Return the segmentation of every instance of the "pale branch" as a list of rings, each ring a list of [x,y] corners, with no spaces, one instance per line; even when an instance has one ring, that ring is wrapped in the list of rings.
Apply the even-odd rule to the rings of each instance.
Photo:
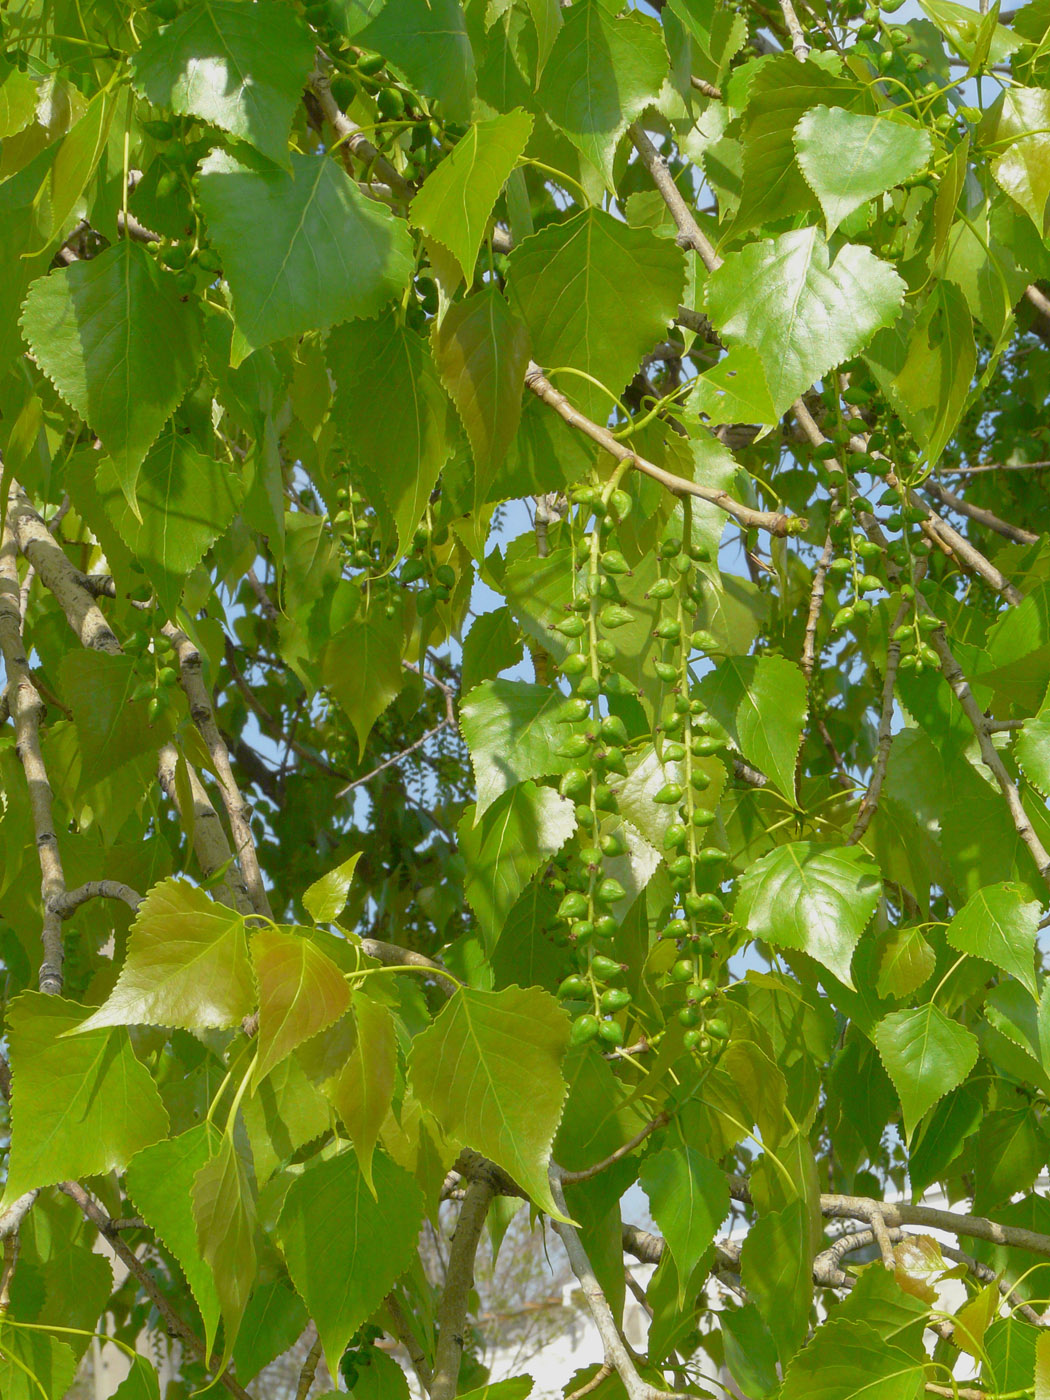
[[[929,636],[930,644],[940,660],[941,671],[959,702],[977,737],[983,762],[990,770],[1005,799],[1015,831],[1029,850],[1045,882],[1050,886],[1050,855],[1043,846],[1024,809],[1019,792],[991,739],[983,714],[958,663],[951,651],[942,625]]]
[[[561,392],[552,385],[538,365],[530,361],[526,374],[526,386],[561,417],[568,425],[583,433],[603,448],[619,462],[627,462],[643,474],[658,482],[676,496],[690,495],[709,502],[737,520],[745,528],[763,529],[773,535],[782,537],[801,532],[806,528],[806,521],[783,513],[754,510],[738,501],[724,490],[704,486],[677,476],[637,455],[608,429],[599,425],[578,411]]]
[[[619,1376],[629,1400],[670,1400],[669,1394],[652,1386],[639,1375],[634,1360],[621,1335],[611,1308],[582,1243],[578,1230],[566,1219],[551,1222],[564,1246],[574,1275],[579,1283],[604,1350],[604,1360]],[[561,1183],[561,1172],[553,1162],[550,1168],[550,1187],[554,1202],[564,1217],[569,1216]]]
[[[144,898],[128,885],[114,880],[101,879],[87,882],[65,893],[56,902],[56,911],[63,920],[69,918],[78,908],[95,899],[122,901],[135,912]]]
[[[608,1363],[602,1363],[591,1379],[565,1397],[565,1400],[582,1400],[600,1387],[604,1381],[614,1374],[613,1369]]]
[[[1035,542],[1041,537],[1035,533],[1006,521],[986,508],[970,503],[947,488],[942,486],[931,478],[923,483],[924,489],[943,505],[990,529],[994,532],[1016,543],[1027,544]]]
[[[692,74],[690,79],[691,85],[694,89],[715,100],[722,100],[723,96],[722,90],[718,87]]]
[[[910,603],[905,599],[900,605],[891,625],[884,677],[876,753],[870,782],[860,804],[854,825],[846,841],[847,845],[856,844],[862,839],[876,811],[887,771],[893,736],[892,727],[895,687],[901,652],[901,642],[894,639],[894,633],[903,623],[910,610]]]
[[[805,61],[809,53],[809,48],[802,28],[791,0],[779,0],[781,11],[791,39],[793,56],[801,62]]]
[[[956,1235],[1029,1251],[1050,1258],[1050,1237],[1020,1226],[1003,1225],[982,1217],[903,1202],[885,1202],[863,1197],[829,1194],[820,1196],[821,1213],[830,1217],[871,1221],[872,1212],[878,1212],[889,1229],[912,1225],[941,1230]],[[730,1194],[737,1194],[730,1178]]]
[[[279,617],[279,611],[267,592],[265,586],[259,578],[254,568],[248,567],[245,576],[259,603],[262,613],[268,620],[273,621]]]
[[[995,1270],[961,1250],[945,1245],[940,1245],[941,1251],[944,1256],[954,1262],[963,1264],[976,1280],[983,1283],[995,1283],[1001,1295],[1010,1305],[1012,1309],[1032,1325],[1041,1328],[1048,1326],[1046,1320],[1019,1296],[1011,1285]]]
[[[40,1188],[35,1188],[15,1200],[0,1216],[0,1239],[5,1239],[17,1233],[21,1225],[39,1194]]]
[[[464,1330],[474,1278],[475,1259],[494,1191],[490,1181],[480,1178],[472,1181],[464,1196],[451,1246],[448,1266],[436,1315],[437,1335],[434,1367],[430,1385],[431,1400],[452,1400],[456,1393],[464,1346]]]
[[[386,942],[363,936],[360,940],[361,950],[368,956],[386,966],[396,966],[405,965],[429,970],[435,973],[435,985],[446,998],[453,994],[454,988],[440,963],[420,953]]]
[[[56,906],[67,890],[55,828],[52,793],[40,741],[40,725],[45,708],[30,669],[22,637],[18,569],[18,546],[13,517],[15,498],[14,488],[0,542],[0,648],[4,661],[7,694],[15,725],[15,747],[26,779],[41,877],[42,924],[41,933],[43,956],[39,971],[39,991],[51,994],[61,994],[64,955],[60,915]]]
[[[340,108],[333,95],[328,71],[332,65],[326,56],[318,49],[316,69],[309,78],[309,86],[325,117],[345,150],[363,164],[370,171],[378,174],[400,203],[408,204],[414,196],[414,188],[374,146],[355,123],[350,120]]]
[[[227,747],[218,729],[210,696],[203,677],[201,654],[196,646],[175,624],[167,623],[162,630],[174,646],[179,663],[181,683],[189,706],[191,716],[207,748],[229,823],[236,857],[254,913],[270,918],[272,913],[263,880],[251,825],[251,809],[241,793],[231,766]]]
[[[301,1368],[296,1389],[295,1400],[306,1400],[315,1378],[318,1366],[322,1353],[322,1343],[319,1333],[314,1339]]]
[[[872,1209],[869,1215],[869,1222],[873,1236],[879,1248],[880,1256],[885,1267],[891,1271],[895,1269],[896,1263],[893,1244],[882,1210]]]
[[[163,791],[179,815],[185,829],[192,829],[192,844],[202,874],[207,881],[220,870],[224,871],[215,893],[219,901],[245,915],[253,914],[254,909],[240,871],[235,868],[231,849],[218,815],[193,766],[183,760],[189,785],[190,811],[184,811],[176,775],[181,756],[175,746],[169,742],[160,749],[158,756],[158,780]]]
[[[800,666],[808,684],[812,681],[816,655],[816,632],[825,594],[828,567],[833,557],[834,549],[830,534],[826,540],[814,571]]]
[[[85,1217],[94,1225],[152,1302],[163,1319],[169,1334],[179,1338],[193,1355],[214,1371],[219,1364],[216,1358],[209,1362],[206,1357],[204,1344],[195,1332],[172,1307],[165,1293],[161,1290],[144,1264],[113,1228],[114,1222],[105,1210],[77,1181],[64,1181],[57,1188],[72,1199]],[[216,1378],[238,1400],[252,1400],[251,1396],[229,1371],[224,1371]]]
[[[697,252],[708,271],[714,272],[723,262],[711,242],[701,228],[677,186],[664,159],[638,123],[629,127],[628,134],[669,210],[678,230],[678,243]]]
[[[10,1304],[10,1292],[20,1252],[20,1237],[16,1231],[3,1237],[3,1265],[0,1274],[0,1316],[8,1311]]]
[[[589,1180],[632,1153],[652,1132],[670,1122],[670,1114],[663,1111],[647,1123],[629,1140],[602,1160],[587,1168],[576,1171],[561,1170],[561,1180],[564,1184]]]
[[[949,474],[966,476],[998,471],[1017,471],[1042,470],[1050,467],[1050,460],[1039,460],[1030,462],[1018,463],[1001,463],[979,464],[969,466],[949,467],[940,470]]]

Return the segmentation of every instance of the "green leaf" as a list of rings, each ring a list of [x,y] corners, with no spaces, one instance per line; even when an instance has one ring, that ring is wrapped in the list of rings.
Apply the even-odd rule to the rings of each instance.
[[[579,0],[563,12],[564,22],[554,42],[540,82],[538,97],[546,116],[557,125],[602,176],[608,189],[614,190],[613,160],[618,142],[631,123],[657,98],[666,72],[667,61],[657,26],[647,17],[634,11],[616,18],[600,0]]]
[[[1050,1340],[1045,1333],[1040,1332],[1035,1342],[1035,1386],[1033,1400],[1050,1400]]]
[[[432,170],[411,203],[410,222],[444,245],[451,253],[469,287],[488,222],[500,192],[525,149],[533,129],[533,117],[520,107],[488,121],[474,122],[449,154]]]
[[[875,1045],[901,1101],[907,1140],[910,1140],[919,1121],[938,1100],[965,1080],[977,1059],[978,1043],[974,1034],[931,1003],[922,1007],[893,1012],[881,1020],[875,1030]]]
[[[489,500],[493,481],[519,428],[525,375],[529,359],[528,332],[493,283],[477,294],[451,306],[433,335],[433,352],[437,370],[467,432],[475,463],[474,510]]]
[[[560,1069],[568,1045],[569,1021],[552,996],[540,989],[511,986],[495,993],[462,988],[446,1004],[430,1027],[414,1039],[409,1059],[409,1077],[419,1101],[433,1113],[449,1136],[476,1150],[503,1167],[546,1213],[563,1220],[551,1196],[547,1174],[552,1143],[568,1090]]]
[[[981,958],[1015,977],[1037,998],[1039,993],[1035,978],[1035,951],[1041,908],[1040,900],[1033,899],[1027,887],[1009,882],[1002,882],[976,891],[949,923],[946,933],[949,943],[958,950]]]
[[[846,217],[867,201],[899,185],[928,165],[932,155],[932,142],[926,129],[894,116],[853,113],[839,107],[816,106],[806,113],[795,128],[794,139],[800,168],[822,207],[829,239]]]
[[[526,780],[565,772],[575,761],[556,752],[573,728],[559,721],[565,709],[565,696],[550,687],[511,680],[485,680],[465,696],[460,706],[460,730],[468,746],[475,775],[477,796],[475,825],[503,792]]]
[[[372,607],[363,619],[350,623],[324,646],[320,658],[322,678],[353,725],[359,743],[359,756],[363,756],[368,735],[379,716],[398,695],[404,683],[404,672],[401,664],[402,628],[399,618],[388,618],[380,607]]]
[[[742,422],[773,426],[779,419],[772,401],[761,356],[749,346],[738,346],[729,351],[714,367],[702,374],[686,400],[687,410],[705,415],[711,426]]]
[[[158,750],[170,737],[174,722],[170,712],[149,723],[146,699],[132,701],[131,696],[140,679],[131,657],[90,650],[66,652],[59,662],[59,673],[63,690],[73,714],[80,746],[82,786],[89,787],[140,755]]]
[[[112,94],[104,90],[94,96],[81,117],[63,139],[56,155],[49,178],[50,208],[44,238],[44,247],[57,235],[65,232],[87,186],[98,165],[106,147],[115,105]]]
[[[927,981],[935,969],[936,955],[918,925],[890,930],[879,942],[879,967],[876,991],[880,998],[909,996]]]
[[[318,924],[326,924],[334,922],[344,909],[358,860],[362,854],[358,851],[309,886],[302,895],[302,902],[310,917]]]
[[[256,1256],[254,1241],[255,1206],[244,1167],[230,1136],[224,1135],[220,1140],[217,1151],[197,1172],[193,1181],[192,1198],[199,1253],[211,1271],[224,1323],[224,1365],[232,1352],[255,1276]]]
[[[839,364],[862,351],[876,332],[897,318],[906,286],[895,270],[865,247],[845,243],[831,261],[829,246],[817,228],[805,228],[750,244],[738,252],[730,253],[707,281],[706,311],[728,345],[749,345],[761,356],[776,412],[782,414],[803,391]],[[754,288],[761,287],[762,295],[756,298]]]
[[[21,72],[18,68],[3,61],[0,65],[0,140],[16,135],[35,120],[39,93],[37,85],[28,74]]]
[[[639,1181],[649,1200],[650,1210],[676,1263],[679,1285],[678,1306],[684,1306],[691,1271],[709,1247],[729,1211],[731,1202],[724,1174],[711,1160],[687,1145],[665,1148],[646,1158],[639,1171]]]
[[[516,785],[495,799],[476,825],[468,810],[458,829],[459,850],[467,865],[463,892],[474,911],[488,948],[494,945],[510,911],[532,876],[564,845],[575,829],[575,811],[573,802],[549,788],[527,781]]]
[[[253,1092],[242,1100],[242,1114],[251,1149],[256,1182],[261,1189],[276,1172],[305,1146],[326,1134],[331,1129],[331,1115],[328,1103],[321,1091],[307,1076],[297,1055],[293,1053],[278,1064]],[[246,1062],[237,1063],[238,1074],[246,1071]],[[303,1049],[309,1051],[309,1041]]]
[[[780,947],[802,950],[828,969],[848,987],[852,987],[850,968],[853,952],[881,897],[880,869],[858,848],[833,846],[803,840],[779,847],[750,866],[741,877],[735,917],[755,936]]]
[[[62,1400],[72,1384],[78,1368],[77,1359],[72,1349],[65,1341],[44,1332],[29,1331],[12,1324],[0,1324],[0,1392],[6,1400]]]
[[[165,431],[144,460],[138,478],[136,491],[137,515],[123,497],[114,462],[104,458],[99,464],[95,483],[115,529],[148,576],[159,603],[169,618],[174,617],[187,577],[229,525],[237,511],[241,494],[240,484],[227,467],[200,452],[185,434],[172,428]]]
[[[347,1151],[326,1160],[315,1159],[293,1182],[284,1199],[277,1231],[289,1272],[319,1331],[330,1372],[336,1375],[339,1359],[353,1333],[372,1315],[401,1274],[410,1268],[423,1215],[423,1197],[412,1178],[381,1153],[373,1161],[376,1196],[369,1189],[354,1153]]]
[[[367,28],[361,31],[355,42],[384,54],[427,96],[439,102],[447,119],[452,122],[470,121],[475,85],[474,57],[460,0],[397,0],[397,4],[387,4]]]
[[[1006,91],[982,124],[980,135],[1002,153],[992,159],[990,167],[993,177],[1006,194],[1030,217],[1040,237],[1044,237],[1050,229],[1047,217],[1047,204],[1050,197],[1050,93],[1041,88],[1014,87]]]
[[[1050,1153],[1050,1140],[1041,1123],[1026,1104],[1018,1109],[1000,1109],[988,1113],[981,1124],[975,1143],[975,1163],[974,1210],[986,1214],[1007,1203],[1017,1193],[1031,1190]]]
[[[701,682],[698,694],[712,714],[727,731],[743,756],[761,770],[791,802],[795,799],[795,765],[801,742],[807,707],[806,685],[803,675],[795,664],[777,656],[729,657],[717,665],[714,671]]]
[[[775,1341],[782,1366],[793,1355],[807,1332],[812,1302],[810,1227],[804,1202],[799,1198],[781,1210],[761,1215],[747,1231],[741,1253],[741,1279],[750,1297],[754,1300]]]
[[[394,1358],[378,1348],[374,1347],[364,1352],[357,1364],[357,1378],[353,1387],[354,1400],[410,1400],[409,1386],[402,1368]]]
[[[871,345],[866,357],[878,382],[902,420],[917,439],[931,465],[936,462],[955,429],[967,401],[976,362],[972,319],[963,293],[951,283],[937,280],[915,320],[882,332]]]
[[[182,879],[170,878],[153,887],[139,907],[128,938],[128,951],[116,984],[106,1001],[78,1028],[81,1033],[106,1025],[155,1025],[197,1030],[238,1026],[255,1006],[255,989],[246,941],[244,919],[236,911],[214,902],[203,892]]]
[[[1050,689],[1048,689],[1036,715],[1024,720],[1014,743],[1014,755],[1021,768],[1030,781],[1044,791],[1050,790]]]
[[[326,1084],[325,1091],[350,1135],[366,1184],[375,1195],[372,1169],[373,1153],[393,1098],[397,1066],[397,1041],[393,1017],[385,1006],[359,991],[352,995],[357,1036],[354,1051],[339,1074]]]
[[[85,1008],[56,996],[25,991],[7,1006],[5,1033],[9,1043],[13,1085],[11,1107],[11,1144],[2,1210],[31,1189],[67,1179],[96,1175],[124,1167],[136,1152],[166,1135],[169,1121],[152,1077],[135,1056],[126,1031],[104,1029],[69,1037],[85,1024]]]
[[[554,224],[521,242],[511,255],[507,292],[528,326],[534,359],[550,369],[566,366],[589,373],[617,397],[635,373],[639,360],[663,337],[674,318],[684,290],[685,262],[680,248],[646,228],[634,228],[602,211],[590,208],[561,223]],[[604,423],[612,406],[609,395],[572,376],[561,387],[589,415]],[[578,0],[577,7],[598,8],[597,0]]]
[[[865,88],[849,77],[832,72],[814,57],[802,64],[789,53],[771,57],[758,65],[748,85],[746,109],[742,130],[743,166],[739,206],[734,221],[734,231],[741,234],[770,220],[779,220],[813,207],[813,196],[800,170],[792,138],[800,119],[812,108],[821,105],[865,110],[873,105]]]
[[[402,552],[425,510],[438,477],[451,452],[450,407],[425,338],[399,325],[393,313],[376,321],[343,326],[328,338],[328,364],[337,384],[334,412],[352,453],[363,488],[370,497],[382,501],[396,524],[399,544]]]
[[[374,316],[405,289],[414,263],[407,226],[383,205],[366,197],[329,156],[292,155],[290,171],[250,169],[219,149],[203,162],[199,179],[200,202],[233,296],[235,327],[231,360],[236,366],[251,352],[282,338],[336,325],[351,318]]]
[[[211,1355],[220,1314],[219,1298],[212,1273],[199,1252],[192,1196],[194,1179],[218,1147],[218,1130],[205,1121],[174,1138],[155,1143],[136,1154],[128,1164],[126,1178],[128,1194],[135,1208],[179,1263],[203,1320],[206,1351]]]
[[[132,505],[139,466],[196,374],[200,351],[199,325],[193,309],[182,301],[173,275],[161,269],[139,243],[123,238],[96,256],[53,271],[30,285],[20,325],[38,364],[64,399],[94,431],[111,457],[122,490]]]
[[[307,935],[270,926],[257,929],[252,936],[251,952],[259,989],[259,1022],[257,1059],[252,1075],[253,1092],[270,1071],[299,1045],[339,1019],[350,1006],[350,989],[341,971]]]
[[[459,1400],[525,1400],[532,1392],[534,1381],[530,1376],[521,1376],[490,1383],[460,1394]]]
[[[151,1357],[137,1356],[131,1360],[131,1370],[114,1392],[111,1400],[160,1400],[159,1378],[157,1369]]]
[[[248,7],[233,0],[210,0],[205,4],[192,7],[146,39],[132,61],[132,79],[137,90],[149,103],[211,124],[251,144],[277,164],[288,167],[288,140],[292,122],[314,60],[314,38],[293,12],[282,5],[265,0]]]
[[[307,1310],[300,1298],[283,1279],[278,1278],[259,1285],[253,1292],[246,1308],[233,1353],[233,1364],[239,1382],[246,1387],[262,1369],[293,1346],[300,1336],[308,1320]]]
[[[787,1369],[781,1394],[783,1400],[918,1400],[924,1391],[925,1375],[922,1364],[900,1347],[890,1344],[865,1322],[832,1319],[817,1328],[812,1340],[795,1358]]]

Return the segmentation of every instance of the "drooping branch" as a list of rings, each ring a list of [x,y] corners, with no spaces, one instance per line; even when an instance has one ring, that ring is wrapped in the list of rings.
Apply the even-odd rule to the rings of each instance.
[[[193,719],[207,747],[229,823],[237,859],[254,912],[271,918],[271,910],[263,881],[251,825],[251,810],[240,791],[230,763],[228,750],[217,725],[211,700],[203,678],[200,651],[183,632],[172,624],[166,624],[163,630],[174,646],[179,663],[181,681]]]
[[[437,1311],[437,1338],[435,1360],[430,1387],[431,1400],[451,1400],[456,1393],[464,1346],[464,1329],[474,1277],[475,1258],[494,1191],[490,1180],[480,1178],[471,1182],[465,1193],[452,1243],[444,1285]]]
[[[65,877],[54,824],[53,796],[40,744],[40,724],[45,708],[30,669],[22,637],[18,569],[18,547],[10,505],[0,541],[0,648],[4,661],[8,702],[15,722],[16,750],[26,779],[41,876],[43,958],[39,970],[39,990],[56,995],[62,991],[63,949],[61,918],[57,905],[66,893]]]
[[[766,530],[772,535],[783,537],[803,532],[807,526],[803,519],[778,512],[757,511],[739,502],[726,491],[702,485],[677,476],[637,455],[611,432],[583,415],[548,380],[539,366],[530,362],[526,374],[526,386],[540,399],[553,409],[570,426],[580,431],[602,447],[619,462],[627,462],[634,468],[662,485],[676,496],[690,495],[712,503],[746,527]]]

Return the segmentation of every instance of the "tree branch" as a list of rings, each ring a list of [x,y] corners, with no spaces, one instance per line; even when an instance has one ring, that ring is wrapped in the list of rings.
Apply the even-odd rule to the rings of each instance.
[[[989,510],[971,503],[929,477],[923,484],[924,489],[942,504],[1016,543],[1030,544],[1036,542],[1041,536],[1002,519]]]
[[[135,912],[144,898],[129,886],[117,881],[103,879],[87,882],[64,894],[56,902],[56,911],[63,920],[68,918],[81,906],[97,898],[108,900],[123,901]]]
[[[895,687],[902,643],[893,639],[893,634],[909,613],[911,604],[906,600],[901,602],[890,629],[886,666],[884,677],[876,756],[868,789],[860,804],[854,826],[846,841],[846,845],[857,844],[865,833],[876,811],[887,769],[892,743],[892,725]]]
[[[43,958],[39,970],[39,991],[51,994],[61,994],[64,955],[60,915],[56,906],[66,893],[65,877],[55,829],[52,792],[40,744],[40,724],[45,708],[30,671],[22,637],[18,569],[18,548],[13,517],[17,488],[12,489],[7,518],[0,541],[0,648],[4,661],[8,697],[15,724],[16,750],[26,778],[41,876]]]
[[[431,1400],[452,1400],[456,1393],[464,1345],[463,1333],[474,1277],[475,1258],[494,1190],[490,1181],[480,1178],[471,1182],[465,1194],[452,1243],[442,1296],[437,1309],[437,1339],[435,1361],[430,1387]]]
[[[217,890],[217,896],[221,902],[245,915],[255,912],[240,871],[234,867],[232,852],[217,813],[193,766],[185,762],[190,788],[191,812],[184,812],[176,781],[176,771],[180,756],[174,744],[168,743],[161,748],[158,755],[158,779],[162,789],[187,828],[192,816],[193,848],[203,875],[207,880],[227,866]]]
[[[629,1140],[600,1162],[579,1171],[561,1171],[561,1182],[568,1183],[584,1181],[592,1178],[632,1153],[653,1131],[670,1121],[670,1113],[665,1111],[657,1115]]]
[[[525,380],[526,386],[539,398],[550,406],[570,426],[580,431],[597,443],[619,462],[627,461],[636,469],[662,485],[676,496],[691,495],[715,505],[747,528],[764,529],[773,535],[782,537],[803,532],[807,525],[803,519],[782,513],[758,511],[744,505],[726,491],[704,486],[677,476],[639,456],[617,439],[610,430],[599,425],[581,414],[561,392],[554,388],[539,366],[530,361]]]

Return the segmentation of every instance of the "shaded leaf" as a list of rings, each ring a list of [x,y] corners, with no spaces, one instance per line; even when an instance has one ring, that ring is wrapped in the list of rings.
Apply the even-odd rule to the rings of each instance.
[[[565,709],[565,697],[552,688],[519,681],[497,679],[484,681],[463,698],[460,708],[460,728],[469,750],[476,780],[477,802],[476,823],[503,792],[524,780],[564,773],[574,762],[556,751],[573,728],[559,720]]]
[[[285,1197],[278,1225],[278,1235],[290,1275],[318,1328],[329,1369],[335,1375],[339,1359],[353,1333],[372,1315],[399,1276],[410,1267],[423,1217],[423,1196],[410,1176],[381,1153],[373,1159],[376,1196],[370,1192],[354,1152],[346,1152],[326,1160],[315,1159],[291,1185]]]
[[[95,432],[111,457],[122,491],[133,505],[139,466],[196,373],[200,350],[199,326],[194,311],[181,300],[174,275],[161,269],[140,244],[123,238],[97,256],[56,270],[30,285],[21,320],[22,330],[37,362],[63,398]]]
[[[679,1283],[679,1307],[684,1306],[691,1271],[711,1244],[730,1207],[730,1197],[724,1174],[711,1160],[686,1144],[664,1149],[646,1158],[639,1171],[639,1181],[649,1200],[650,1210],[676,1263]]]
[[[448,121],[469,122],[475,86],[474,58],[462,8],[458,0],[397,0],[396,4],[383,7],[369,25],[359,33],[356,42],[362,46],[378,50],[399,67],[422,92],[440,102]]]
[[[140,679],[132,657],[91,650],[66,652],[60,659],[59,670],[63,689],[72,710],[81,750],[81,782],[87,787],[112,774],[140,755],[156,751],[170,738],[175,722],[170,710],[150,723],[146,700],[132,700],[131,696]]]
[[[199,1170],[194,1178],[192,1196],[199,1253],[212,1272],[224,1324],[224,1363],[233,1349],[255,1275],[256,1255],[254,1242],[255,1206],[244,1168],[230,1136],[223,1135],[217,1151]]]
[[[801,742],[807,707],[805,679],[797,666],[780,656],[729,657],[718,664],[713,672],[700,683],[699,694],[705,705],[729,734],[744,757],[767,775],[790,801],[794,802],[795,764]]]
[[[373,1153],[393,1098],[397,1066],[397,1040],[394,1022],[390,1012],[385,1006],[360,992],[352,994],[356,1031],[356,1041],[353,1052],[341,1072],[325,1085],[325,1091],[350,1135],[366,1184],[375,1195],[372,1171]]]
[[[359,756],[363,756],[366,741],[376,720],[398,695],[404,683],[404,672],[401,665],[402,627],[398,617],[388,618],[382,609],[373,607],[362,619],[350,623],[324,646],[320,659],[322,678],[353,725],[359,744]]]
[[[336,325],[351,318],[373,316],[406,287],[413,267],[410,237],[406,225],[381,204],[367,198],[329,156],[292,155],[290,171],[250,169],[219,149],[202,163],[199,179],[200,202],[233,295],[235,328],[231,361],[238,365],[250,352],[284,337]]]
[[[289,166],[288,141],[293,118],[314,61],[314,39],[291,9],[265,0],[248,7],[233,0],[208,0],[207,4],[191,7],[162,29],[148,36],[132,60],[132,78],[137,90],[152,104],[207,122],[250,143],[280,166]]]
[[[245,1310],[233,1355],[234,1370],[241,1385],[248,1385],[263,1368],[294,1345],[302,1333],[308,1319],[306,1307],[299,1297],[283,1279],[275,1279],[258,1286],[253,1292]]]
[[[781,1400],[918,1400],[924,1390],[925,1376],[922,1364],[901,1348],[887,1343],[874,1328],[863,1322],[833,1320],[817,1328],[813,1339],[792,1362],[785,1375]]]

